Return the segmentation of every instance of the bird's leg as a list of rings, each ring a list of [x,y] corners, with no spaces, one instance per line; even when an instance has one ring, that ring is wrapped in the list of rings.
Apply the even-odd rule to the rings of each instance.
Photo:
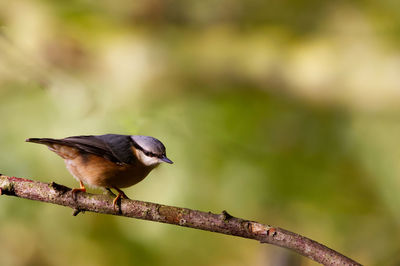
[[[82,181],[80,181],[80,188],[76,188],[72,189],[71,193],[72,193],[74,199],[76,199],[76,193],[82,191],[82,192],[86,192],[86,189]]]
[[[113,188],[118,192],[121,197],[125,199],[129,199],[129,197],[121,190],[115,187]]]
[[[122,198],[129,199],[123,191],[115,187],[113,187],[118,193],[118,194],[113,201],[113,207],[115,211],[115,209],[116,203]]]

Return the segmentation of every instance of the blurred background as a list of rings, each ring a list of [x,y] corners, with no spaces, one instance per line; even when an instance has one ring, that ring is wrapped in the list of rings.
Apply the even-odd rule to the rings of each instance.
[[[151,135],[163,141],[174,164],[161,166],[138,185],[125,190],[131,198],[218,213],[225,209],[232,215],[281,227],[310,237],[366,265],[400,265],[400,70],[400,3],[396,1],[240,1],[236,0],[206,1],[140,0],[101,1],[79,0],[67,1],[0,1],[0,172],[6,175],[30,178],[46,182],[54,181],[72,187],[79,186],[67,171],[62,160],[43,146],[23,142],[27,137],[49,137],[60,138],[73,135],[113,133]],[[0,197],[0,256],[2,265],[193,265],[317,265],[311,261],[279,248],[249,240],[157,223],[90,213],[71,216],[72,210],[63,207],[9,197]]]

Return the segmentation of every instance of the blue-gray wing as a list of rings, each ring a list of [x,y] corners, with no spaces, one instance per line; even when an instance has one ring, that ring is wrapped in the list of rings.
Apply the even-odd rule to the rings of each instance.
[[[113,162],[120,163],[131,164],[136,160],[131,148],[132,142],[131,137],[126,135],[110,134],[102,135],[95,136],[91,135],[83,136],[75,136],[62,139],[63,142],[67,145],[78,148],[79,150],[100,156],[105,158]]]

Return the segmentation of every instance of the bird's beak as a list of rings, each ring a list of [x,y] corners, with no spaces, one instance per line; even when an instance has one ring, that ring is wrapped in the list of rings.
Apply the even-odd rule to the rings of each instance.
[[[173,163],[171,160],[164,156],[164,157],[160,159],[162,161],[170,164],[174,164]]]

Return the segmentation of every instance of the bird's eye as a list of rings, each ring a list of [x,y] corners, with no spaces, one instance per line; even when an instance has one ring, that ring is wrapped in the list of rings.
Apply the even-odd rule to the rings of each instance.
[[[153,153],[148,151],[144,151],[145,155],[151,157],[157,156]]]

